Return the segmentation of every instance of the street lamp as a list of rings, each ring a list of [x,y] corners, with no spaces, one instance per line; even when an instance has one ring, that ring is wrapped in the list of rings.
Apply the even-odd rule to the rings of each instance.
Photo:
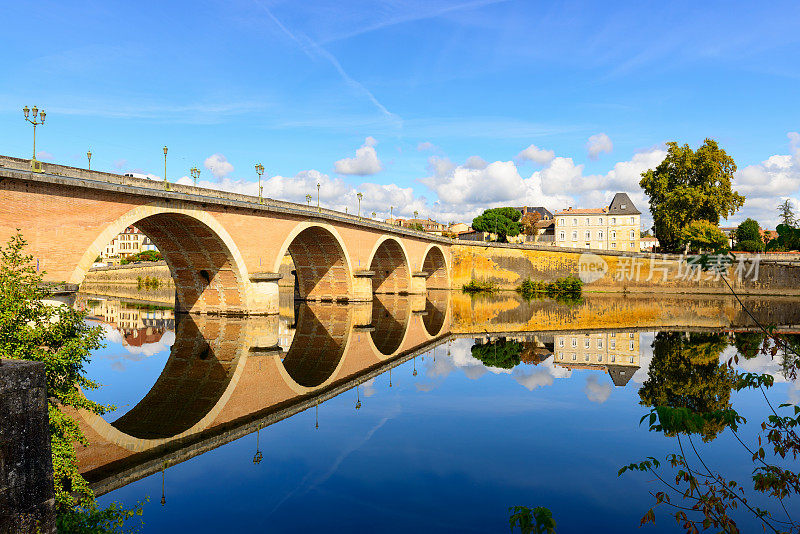
[[[393,212],[393,206],[390,206],[390,221],[392,225],[394,225]]]
[[[413,213],[414,214],[414,218],[417,219],[418,217],[418,211],[415,210]]]
[[[164,162],[164,186],[165,190],[169,190],[170,188],[167,179],[167,156],[168,150],[167,146],[163,146]]]
[[[310,194],[306,194],[307,206],[310,207],[310,202],[312,198],[312,195]]]
[[[374,210],[371,214],[373,219],[376,217],[377,214]]]
[[[90,149],[89,149],[86,154],[88,159],[88,170],[91,170],[91,163],[92,153]]]
[[[195,166],[194,166],[190,169],[190,173],[193,179],[194,184],[195,188],[197,186],[197,182],[199,178],[201,171]]]
[[[262,195],[263,195],[262,176],[264,172],[263,164],[259,163],[255,165],[255,169],[258,175],[259,179],[259,204],[263,204],[263,199]]]
[[[358,215],[359,219],[361,218],[360,213],[360,207],[361,201],[363,197],[363,193],[359,192],[358,194],[357,192],[358,204]]]
[[[318,182],[316,188],[317,186],[318,198],[318,212],[322,211],[321,210],[320,205],[320,190],[321,184],[322,183]]]
[[[45,120],[45,111],[42,109],[41,113],[35,105],[31,110],[26,105],[23,109],[24,116],[26,120],[33,125],[33,155],[32,160],[36,162],[35,135],[36,126],[39,125],[44,124]],[[32,116],[32,120],[29,116],[30,113]]]

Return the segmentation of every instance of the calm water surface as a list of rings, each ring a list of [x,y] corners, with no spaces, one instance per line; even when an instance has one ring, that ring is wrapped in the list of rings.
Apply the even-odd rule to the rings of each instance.
[[[95,295],[84,299],[94,321],[107,331],[107,347],[96,352],[87,373],[104,385],[89,397],[119,406],[102,421],[83,422],[92,445],[80,454],[83,469],[105,504],[116,500],[128,506],[150,497],[144,508],[145,532],[311,532],[316,530],[358,532],[507,532],[510,505],[546,506],[552,510],[560,532],[634,532],[653,499],[647,492],[661,490],[647,475],[616,475],[623,464],[676,451],[676,441],[638,426],[647,400],[681,391],[680,379],[670,370],[669,359],[687,354],[704,367],[692,376],[707,385],[721,379],[713,370],[755,336],[712,328],[639,329],[622,322],[615,328],[570,328],[569,320],[551,331],[514,331],[514,327],[537,315],[522,304],[509,308],[506,297],[466,305],[461,297],[429,297],[424,305],[407,299],[383,299],[370,309],[332,305],[298,306],[284,303],[280,319],[244,320],[174,317],[168,306],[146,306]],[[731,478],[746,482],[753,464],[727,430],[700,447],[707,459]],[[741,364],[745,370],[773,373],[779,382],[770,394],[775,402],[797,402],[800,389],[782,378],[779,361],[762,354]],[[766,408],[759,392],[733,393],[730,402],[752,422],[764,417]],[[678,532],[673,520],[662,511],[652,532]],[[761,528],[742,515],[743,533]],[[475,323],[487,305],[500,311]],[[786,324],[798,324],[795,317],[784,317]]]

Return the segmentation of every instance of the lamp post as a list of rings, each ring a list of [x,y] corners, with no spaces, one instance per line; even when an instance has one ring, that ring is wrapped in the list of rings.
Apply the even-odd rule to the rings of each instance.
[[[86,154],[88,159],[88,170],[91,170],[91,163],[92,153],[90,149],[89,149]]]
[[[163,146],[164,162],[164,186],[165,190],[170,190],[169,185],[167,179],[167,156],[168,150],[167,146]]]
[[[378,214],[374,211],[373,210],[372,215],[371,213],[373,220],[376,216]]]
[[[414,214],[414,218],[417,219],[418,217],[418,211],[416,210],[412,213]]]
[[[40,110],[35,106],[30,110],[26,105],[23,109],[24,116],[26,120],[33,125],[33,155],[32,160],[36,161],[35,134],[36,126],[44,124],[46,114],[44,110]],[[32,114],[32,118],[28,117]]]
[[[392,225],[394,225],[393,212],[393,206],[390,206],[390,221]]]
[[[358,215],[359,219],[361,218],[360,213],[360,207],[361,201],[363,197],[363,193],[359,192],[358,194],[357,192],[358,204]]]
[[[317,186],[318,198],[317,206],[318,208],[318,212],[322,211],[321,210],[320,205],[320,190],[321,184],[322,183],[318,182],[316,188]]]
[[[195,166],[194,166],[190,169],[190,173],[193,179],[194,184],[195,188],[197,186],[197,182],[201,171]]]
[[[312,198],[312,195],[310,194],[306,194],[307,206],[310,207],[310,202]]]
[[[259,179],[259,204],[263,204],[263,195],[262,176],[264,172],[263,164],[259,163],[255,165],[255,169],[258,175]]]

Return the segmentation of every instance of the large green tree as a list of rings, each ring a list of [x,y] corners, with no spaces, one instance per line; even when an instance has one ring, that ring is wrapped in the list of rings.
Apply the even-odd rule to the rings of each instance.
[[[498,368],[511,369],[520,363],[520,356],[524,347],[521,343],[502,338],[483,344],[475,344],[471,349],[472,356],[479,360],[486,366]]]
[[[688,245],[690,250],[695,252],[703,250],[708,251],[710,250],[715,251],[723,249],[727,249],[729,244],[727,236],[723,233],[717,225],[705,220],[695,220],[682,229],[680,235],[680,244],[684,246]]]
[[[732,189],[732,179],[737,167],[733,159],[711,139],[707,139],[696,151],[691,149],[688,144],[681,146],[674,142],[668,142],[668,154],[658,166],[643,173],[639,184],[649,197],[650,209],[653,217],[655,234],[664,250],[679,250],[681,242],[681,230],[694,220],[706,220],[718,226],[721,217],[727,218],[738,210],[744,203],[745,198]]]
[[[507,238],[517,236],[521,230],[521,226],[519,222],[522,214],[514,208],[510,207],[486,209],[483,214],[473,219],[472,227],[478,231],[497,234],[497,241],[503,242],[507,242]]]
[[[761,237],[760,227],[757,221],[749,217],[737,227],[735,234],[737,244],[736,249],[741,251],[752,252],[759,252],[764,250],[764,243]]]
[[[730,396],[736,374],[724,364],[720,363],[720,356],[728,344],[722,334],[669,332],[658,332],[653,341],[653,358],[649,370],[649,375],[639,392],[641,404],[652,407],[665,406],[672,408],[686,408],[696,414],[706,414],[730,407]],[[705,441],[713,440],[726,426],[720,422],[710,422],[703,427],[701,434]],[[666,435],[675,435],[668,431]]]

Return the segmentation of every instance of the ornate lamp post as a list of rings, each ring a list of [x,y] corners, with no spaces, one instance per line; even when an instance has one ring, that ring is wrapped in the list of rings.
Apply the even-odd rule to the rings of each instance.
[[[32,160],[36,162],[35,134],[36,126],[44,124],[46,114],[44,110],[40,110],[35,106],[30,110],[26,105],[23,109],[24,116],[26,120],[33,125],[33,155]],[[32,118],[28,116],[32,114]]]
[[[357,395],[357,401],[355,405],[355,409],[358,410],[361,408],[361,404],[359,392],[359,384],[356,385]]]
[[[256,465],[260,463],[263,459],[263,453],[260,451],[259,446],[260,430],[261,426],[260,423],[257,429],[257,437],[256,452],[253,458],[253,463]]]
[[[414,214],[414,218],[417,219],[418,217],[418,211],[416,210],[412,213]]]
[[[88,170],[91,170],[91,163],[92,153],[90,149],[89,149],[86,154],[88,159]]]
[[[200,174],[201,171],[195,166],[190,169],[190,173],[193,179],[194,184],[195,188],[197,186],[197,182],[199,178]]]
[[[170,189],[169,184],[167,180],[167,156],[168,150],[167,146],[163,146],[164,162],[164,186],[165,190],[169,190]]]
[[[373,210],[372,215],[371,213],[373,220],[376,216],[378,214],[374,211]]]
[[[307,206],[310,207],[310,202],[312,198],[312,195],[310,194],[306,194]]]
[[[358,215],[359,219],[361,218],[360,213],[360,207],[361,201],[363,197],[363,193],[359,192],[358,194],[357,192],[358,204]]]
[[[320,205],[320,189],[321,185],[318,181],[316,188],[317,186],[318,198],[317,206],[318,208],[318,212],[322,211],[321,210]]]
[[[262,176],[264,172],[263,164],[259,163],[255,165],[255,169],[258,175],[259,179],[259,204],[263,204],[263,195]]]

